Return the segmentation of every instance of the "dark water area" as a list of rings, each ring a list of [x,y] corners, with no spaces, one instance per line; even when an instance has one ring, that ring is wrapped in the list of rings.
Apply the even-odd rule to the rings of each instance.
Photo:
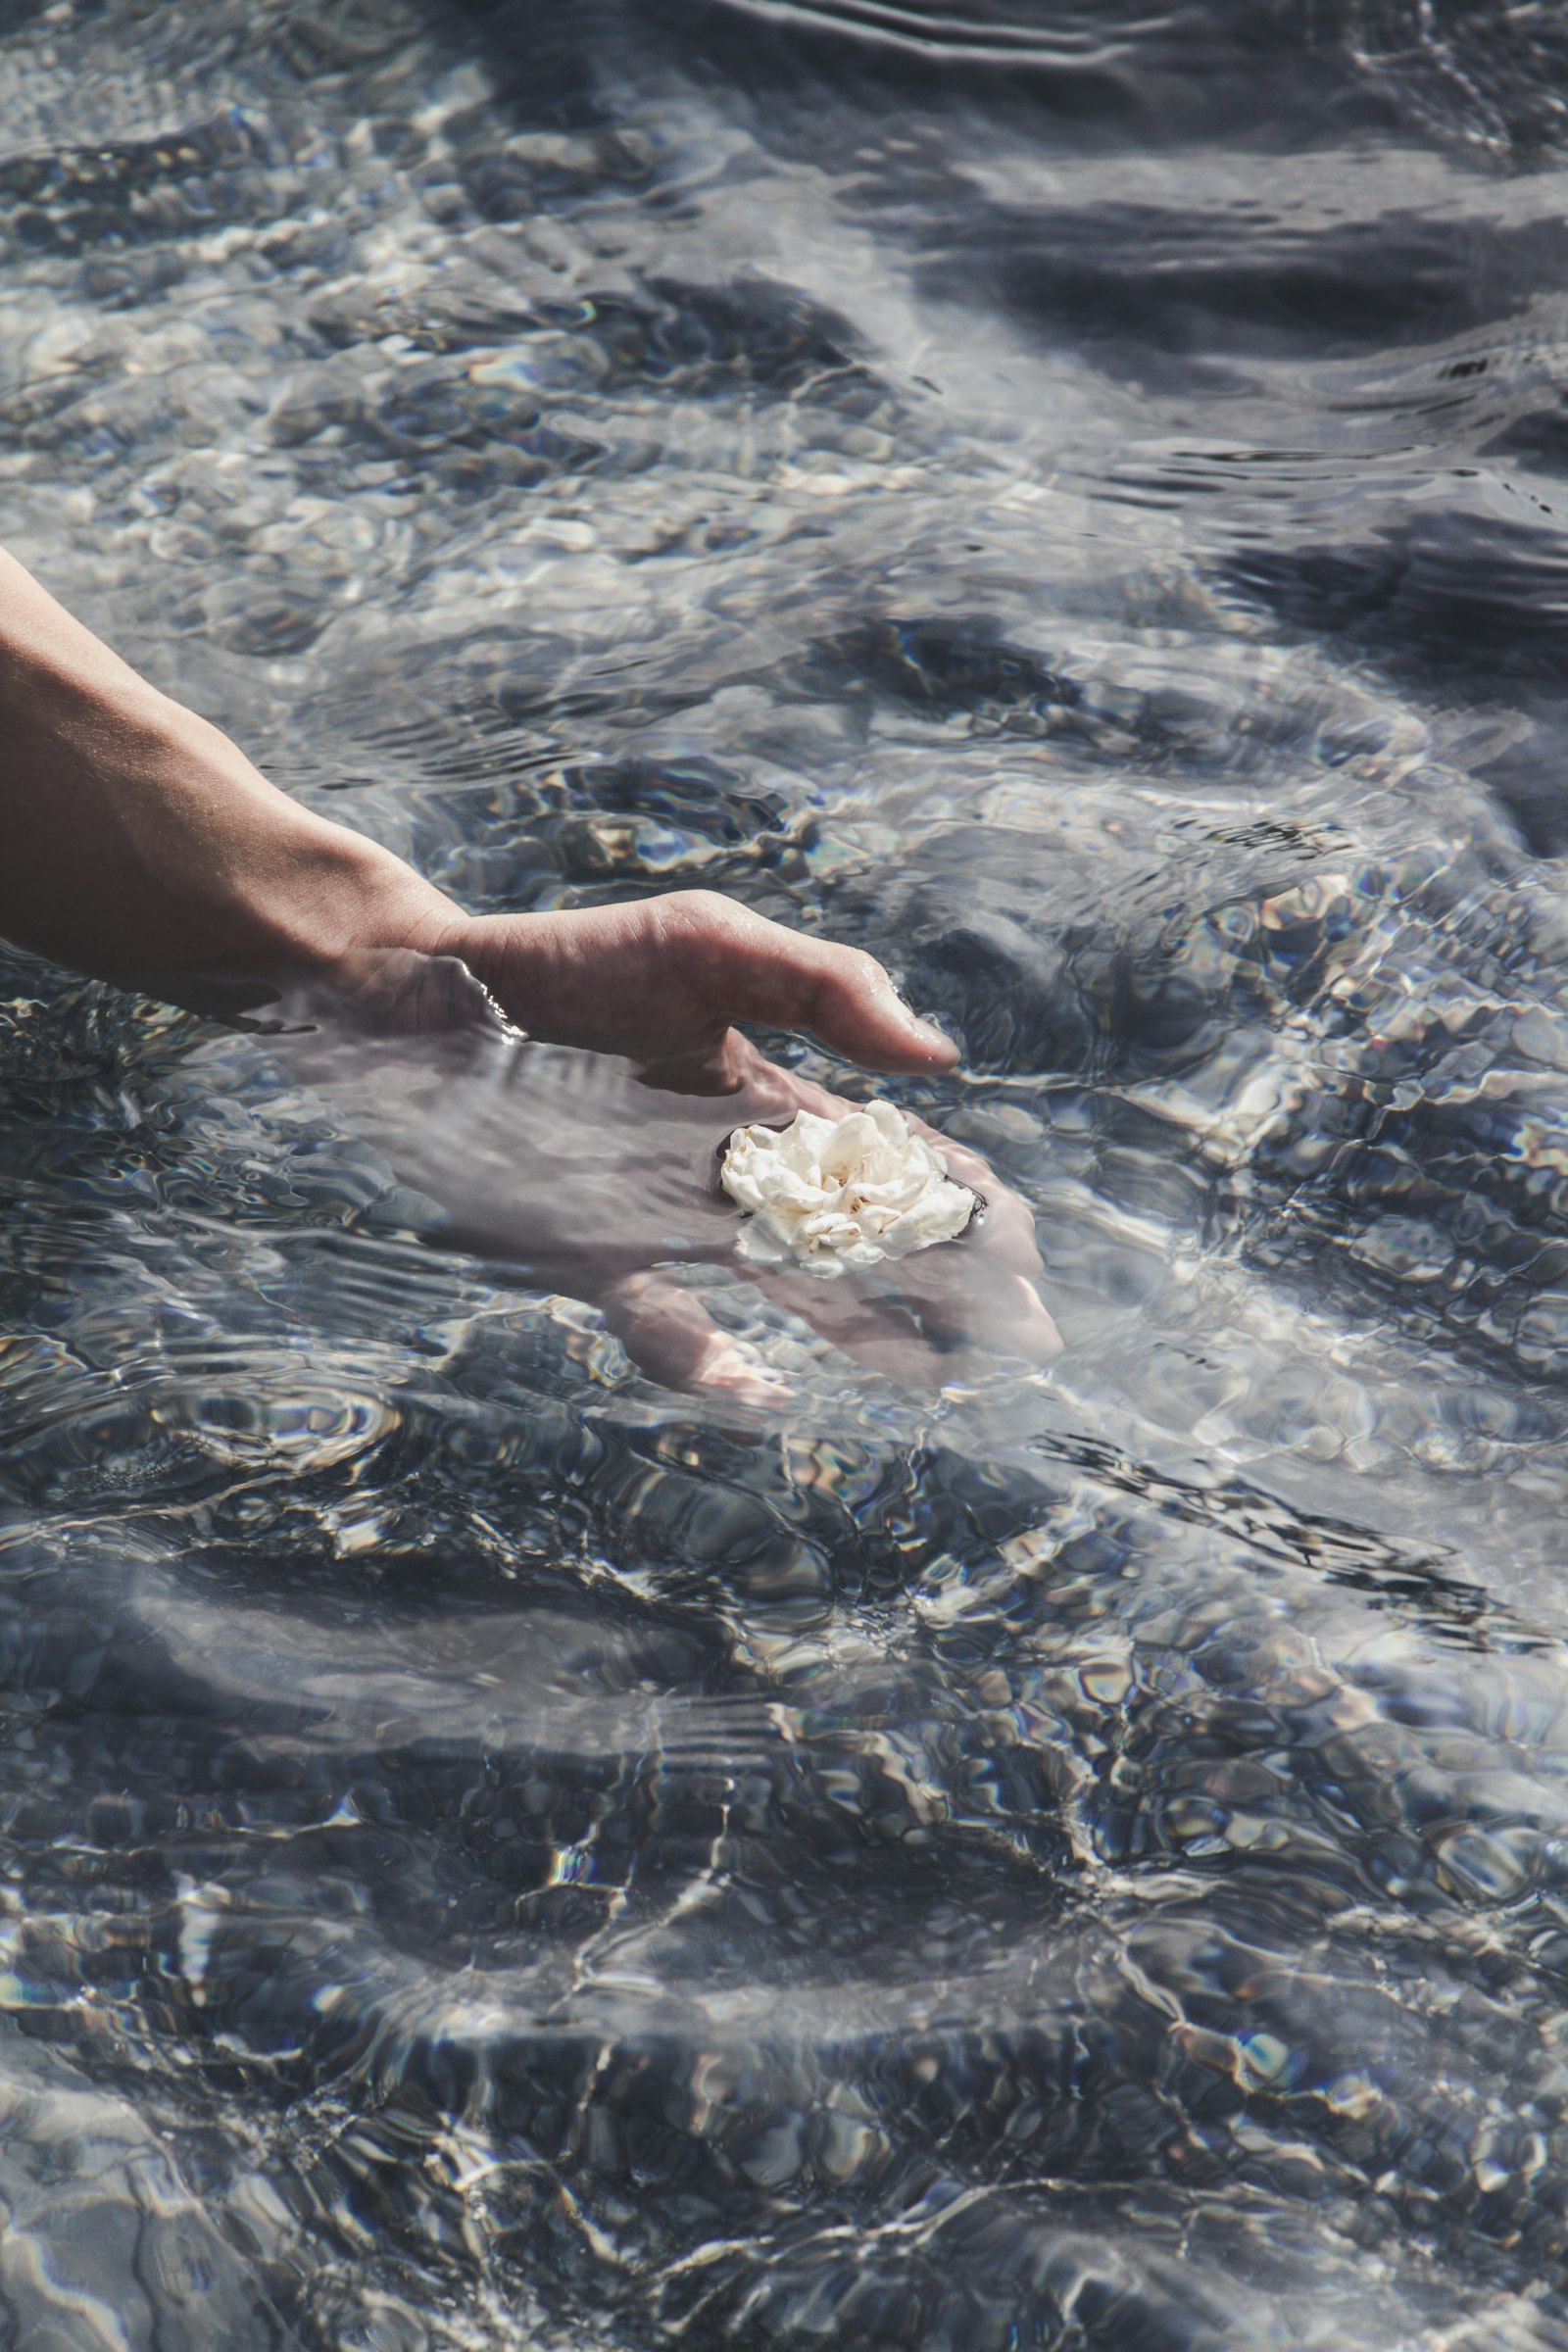
[[[1568,2336],[1568,13],[1497,0],[5,0],[0,6],[0,537],[89,623],[308,802],[382,839],[476,909],[587,906],[694,883],[875,951],[964,1047],[955,1077],[873,1089],[797,1040],[777,1050],[824,1082],[893,1096],[985,1156],[1033,1208],[1063,1354],[914,1390],[866,1367],[717,1259],[681,1275],[780,1392],[762,1405],[667,1389],[630,1358],[568,1256],[540,1254],[535,1216],[575,1197],[541,1102],[479,1058],[419,1117],[337,1038],[234,1032],[4,954],[0,1019],[0,2341],[21,2351],[277,2346],[350,2352],[1546,2352]]]

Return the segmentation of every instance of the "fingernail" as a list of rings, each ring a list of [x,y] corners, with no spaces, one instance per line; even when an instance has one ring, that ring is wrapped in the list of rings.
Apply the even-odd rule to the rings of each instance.
[[[883,976],[888,991],[894,999],[902,1015],[910,1029],[916,1032],[925,1043],[948,1050],[954,1050],[954,1041],[933,1021],[916,1013],[894,975],[884,969]]]
[[[939,1037],[943,1034],[932,1021],[916,1012],[902,989],[890,981],[890,990],[901,1013],[910,1026],[931,1037]]]

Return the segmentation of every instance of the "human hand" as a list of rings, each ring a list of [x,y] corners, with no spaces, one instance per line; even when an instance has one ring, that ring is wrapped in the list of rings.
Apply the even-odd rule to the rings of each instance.
[[[358,1035],[325,1026],[290,1051],[359,1105],[359,1124],[446,1208],[453,1234],[532,1261],[541,1278],[599,1300],[639,1359],[667,1379],[729,1379],[735,1351],[662,1267],[729,1252],[738,1217],[710,1181],[712,1149],[735,1124],[845,1107],[764,1059],[736,1022],[808,1029],[830,1051],[870,1069],[924,1074],[952,1066],[955,1048],[909,1012],[873,957],[779,925],[709,891],[682,892],[609,908],[479,918],[466,915],[397,857],[280,794],[221,733],[150,687],[0,553],[0,713],[8,731],[0,802],[9,858],[0,863],[0,934],[76,968],[208,1009],[259,1003],[290,972],[357,1005]],[[991,1207],[978,1231],[877,1283],[765,1275],[763,1285],[839,1344],[904,1377],[940,1378],[946,1346],[973,1342],[1039,1355],[1054,1348],[1054,1332],[1028,1279],[1038,1267],[1027,1211],[968,1155],[935,1139],[956,1175],[986,1191]],[[470,971],[534,1043],[526,1045],[473,1008]],[[721,1129],[700,1098],[729,1098]]]
[[[620,1058],[535,1047],[522,1049],[504,1121],[509,1131],[503,1215],[531,1264],[554,1286],[596,1302],[636,1362],[671,1387],[714,1390],[765,1403],[782,1386],[755,1355],[730,1338],[677,1273],[682,1264],[733,1261],[743,1218],[718,1184],[718,1158],[731,1131],[742,1124],[787,1125],[802,1107],[834,1119],[857,1105],[757,1054],[740,1089],[719,1106],[707,1098],[648,1088]],[[1029,1208],[973,1152],[911,1121],[984,1205],[963,1237],[867,1274],[846,1272],[835,1278],[737,1262],[735,1273],[847,1353],[903,1385],[935,1388],[971,1370],[982,1352],[1048,1361],[1060,1343],[1031,1279],[1041,1268]],[[466,1216],[473,1214],[475,1174],[486,1155],[470,1131],[465,1149]],[[520,1199],[513,1152],[521,1141],[529,1148],[529,1180]]]
[[[958,1056],[951,1042],[907,1009],[882,965],[865,953],[782,926],[716,893],[694,889],[611,906],[562,912],[457,920],[410,943],[435,955],[456,955],[482,981],[503,1010],[534,1039],[614,1054],[639,1064],[648,1084],[685,1093],[735,1093],[769,1065],[733,1024],[744,1020],[808,1031],[833,1053],[871,1070],[923,1074],[950,1068]]]
[[[526,1264],[538,1285],[596,1302],[638,1364],[664,1383],[765,1402],[781,1394],[776,1376],[723,1332],[680,1277],[681,1267],[731,1260],[742,1218],[717,1184],[717,1153],[736,1124],[785,1125],[802,1106],[833,1117],[854,1106],[750,1050],[744,1078],[720,1105],[702,1096],[657,1087],[626,1057],[540,1044],[507,1033],[460,965],[400,955],[366,958],[341,972],[336,996],[316,990],[286,1008],[313,1025],[278,1036],[278,1054],[336,1101],[410,1185],[439,1204],[442,1240]],[[984,1214],[964,1238],[865,1275],[836,1279],[737,1265],[737,1273],[858,1360],[905,1384],[933,1387],[971,1370],[978,1350],[1045,1361],[1059,1344],[1031,1279],[1040,1266],[1029,1209],[970,1152],[924,1128],[957,1181],[984,1195]]]
[[[458,957],[478,975],[511,1018],[538,1039],[622,1054],[644,1065],[656,1083],[692,1091],[734,1092],[759,1058],[732,1024],[748,1020],[809,1029],[832,1051],[872,1068],[922,1073],[951,1065],[954,1048],[906,1011],[875,959],[785,928],[709,891],[679,892],[627,906],[524,915],[470,917],[393,854],[280,793],[220,730],[154,690],[0,551],[0,713],[7,745],[0,770],[0,935],[75,968],[208,1009],[243,1003],[281,971],[331,973],[373,951]]]

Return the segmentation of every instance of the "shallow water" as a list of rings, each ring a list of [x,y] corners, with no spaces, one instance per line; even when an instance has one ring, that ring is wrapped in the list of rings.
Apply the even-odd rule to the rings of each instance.
[[[1529,2352],[1568,2345],[1568,892],[1566,18],[1490,1],[795,0],[417,6],[414,0],[0,4],[0,533],[73,607],[308,800],[388,841],[473,906],[567,906],[698,881],[876,950],[965,1045],[958,1077],[892,1091],[987,1157],[1035,1208],[1063,1356],[913,1389],[857,1363],[717,1261],[682,1277],[786,1388],[772,1407],[677,1395],[634,1366],[572,1270],[529,1256],[527,1122],[515,1135],[520,1230],[463,1214],[512,1135],[494,1091],[418,1132],[287,1039],[225,1031],[9,956],[0,967],[0,1825],[1,2297],[17,2346],[694,2347]]]

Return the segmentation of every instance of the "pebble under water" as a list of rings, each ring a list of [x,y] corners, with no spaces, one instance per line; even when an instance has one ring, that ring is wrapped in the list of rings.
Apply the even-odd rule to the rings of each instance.
[[[913,1392],[856,1363],[717,1261],[683,1277],[786,1386],[772,1407],[680,1395],[636,1368],[590,1300],[444,1217],[470,1175],[458,1110],[410,1145],[271,1036],[224,1029],[4,953],[0,992],[0,2340],[22,2352],[1546,2352],[1568,2340],[1568,19],[1553,0],[0,0],[0,537],[88,622],[309,802],[381,838],[475,908],[580,906],[696,882],[875,951],[964,1044],[956,1077],[881,1089],[981,1152],[1034,1208],[1063,1354]],[[863,1098],[811,1047],[778,1052]]]

